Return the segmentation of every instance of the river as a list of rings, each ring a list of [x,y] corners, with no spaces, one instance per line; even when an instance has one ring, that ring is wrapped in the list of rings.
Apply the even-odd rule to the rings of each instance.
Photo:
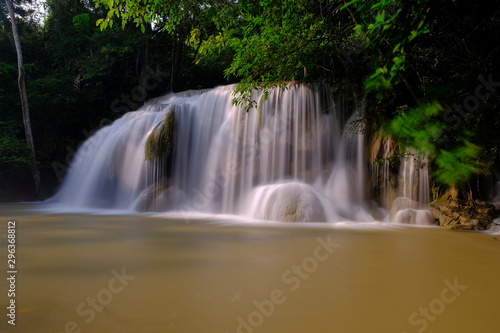
[[[224,216],[201,217],[194,219],[157,215],[85,213],[54,213],[40,210],[43,206],[28,204],[4,204],[0,206],[1,226],[1,265],[7,278],[7,221],[16,220],[16,326],[8,324],[9,318],[2,314],[1,332],[45,333],[74,332],[110,333],[119,332],[251,333],[308,332],[454,332],[500,332],[500,264],[500,236],[476,232],[460,232],[431,227],[351,222],[327,224],[286,223],[272,222],[261,223]],[[0,303],[4,312],[9,303],[6,280],[2,278]]]

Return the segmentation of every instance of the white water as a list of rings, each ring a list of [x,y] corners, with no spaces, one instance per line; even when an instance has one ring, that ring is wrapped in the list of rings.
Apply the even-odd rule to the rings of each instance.
[[[370,221],[374,220],[365,203],[366,162],[364,138],[352,124],[362,113],[363,109],[346,110],[337,106],[324,86],[291,84],[285,89],[272,89],[266,101],[261,93],[253,94],[258,106],[247,112],[232,104],[234,86],[221,87],[207,91],[172,94],[152,100],[138,111],[129,113],[96,133],[79,150],[62,187],[53,200],[64,205],[77,208],[104,208],[163,211],[175,211],[220,214],[235,214],[260,219],[297,222],[312,221]],[[156,126],[160,126],[169,112],[175,112],[175,139],[172,157],[161,161],[145,161],[145,142]],[[403,162],[404,187],[402,195],[421,202],[428,201],[428,181],[420,169],[417,183],[413,182],[416,165]],[[407,194],[417,186],[418,197]]]
[[[419,156],[416,152],[409,150],[407,156],[402,159],[400,175],[400,195],[404,197],[409,198],[417,202],[421,205],[427,205],[429,202],[429,184],[428,163],[427,159]]]
[[[401,159],[399,178],[398,198],[394,200],[392,210],[393,216],[390,216],[395,223],[405,223],[423,225],[430,224],[434,220],[432,214],[428,208],[430,197],[428,163],[427,159],[418,155],[415,151],[408,150],[406,156]]]

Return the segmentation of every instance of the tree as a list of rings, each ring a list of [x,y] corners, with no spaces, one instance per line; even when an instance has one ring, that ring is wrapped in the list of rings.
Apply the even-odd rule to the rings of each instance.
[[[11,0],[5,0],[11,21],[12,28],[12,32],[16,50],[18,67],[18,84],[21,102],[23,120],[27,143],[30,148],[31,155],[30,156],[31,162],[30,160],[32,174],[37,192],[39,191],[40,181],[40,173],[38,169],[35,149],[32,131],[31,124],[28,100],[26,91],[25,76],[25,71],[23,59],[22,49],[13,6]]]
[[[258,87],[264,90],[293,80],[318,80],[339,81],[350,76],[345,73],[356,67],[348,64],[350,55],[343,49],[350,35],[351,22],[347,11],[341,10],[342,2],[326,0],[294,0],[240,1],[229,0],[195,1],[164,1],[142,0],[134,2],[123,0],[94,0],[108,10],[107,16],[96,22],[103,30],[121,23],[123,27],[130,23],[143,27],[149,24],[162,27],[164,31],[176,36],[194,49],[196,54],[196,64],[218,56],[225,65],[224,73],[227,80],[239,80],[236,92],[239,96],[234,102],[249,102],[252,90]]]
[[[499,40],[497,31],[500,27],[498,2],[489,0],[470,2],[459,0],[436,1],[422,0],[409,1],[391,0],[352,0],[347,5],[356,21],[353,38],[357,36],[363,40],[362,57],[371,61],[371,70],[364,79],[365,89],[370,93],[369,100],[373,101],[367,115],[369,122],[384,127],[400,143],[402,148],[410,147],[427,156],[432,167],[434,182],[452,186],[466,184],[479,174],[488,175],[488,170],[499,157],[499,136],[491,128],[500,124],[498,93],[491,88],[483,95],[475,97],[483,82],[492,81],[494,85],[499,71],[496,60],[500,55],[497,47]]]

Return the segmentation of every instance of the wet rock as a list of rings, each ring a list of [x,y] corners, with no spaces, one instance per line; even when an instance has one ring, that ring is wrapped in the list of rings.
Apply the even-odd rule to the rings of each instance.
[[[136,210],[142,212],[161,212],[174,209],[182,204],[187,198],[184,192],[175,186],[169,186],[169,181],[162,181],[159,183],[152,186],[143,192],[140,197],[136,206]]]
[[[313,196],[306,193],[289,193],[284,197],[270,205],[272,207],[265,216],[269,219],[277,218],[276,220],[287,222],[326,222],[327,220],[321,203]]]
[[[396,156],[399,149],[398,143],[387,136],[381,131],[374,133],[369,143],[368,154],[370,161],[371,177],[368,185],[373,198],[379,202],[385,209],[390,209],[392,202],[398,197],[399,158]]]
[[[458,199],[458,194],[456,189],[446,191],[446,193],[430,204],[431,209],[437,223],[442,226],[453,229],[462,230],[483,230],[488,229],[492,222],[495,215],[495,206],[488,203],[469,200],[462,200]]]
[[[393,222],[398,223],[408,224],[423,225],[428,225],[433,224],[434,218],[433,214],[429,210],[419,209],[405,209],[397,212],[392,220]]]
[[[145,146],[145,157],[147,161],[156,160],[161,160],[172,155],[174,144],[175,118],[175,113],[173,109],[166,114],[164,121],[156,126],[151,133],[147,139]]]
[[[418,202],[406,197],[397,197],[392,203],[389,213],[389,220],[393,221],[398,213],[401,211],[409,210],[409,209],[413,210],[420,209],[419,204]]]
[[[324,222],[328,221],[323,204],[314,191],[309,185],[298,183],[273,185],[262,188],[255,193],[254,199],[256,203],[254,212],[252,212],[254,217],[269,220],[288,222]]]

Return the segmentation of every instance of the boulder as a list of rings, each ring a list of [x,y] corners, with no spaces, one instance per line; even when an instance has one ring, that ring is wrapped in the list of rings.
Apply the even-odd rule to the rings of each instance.
[[[169,186],[168,181],[160,181],[159,183],[148,188],[141,194],[136,206],[136,211],[147,212],[161,212],[174,209],[182,204],[187,198],[183,191],[174,185]]]
[[[264,186],[258,189],[253,193],[251,201],[253,202],[250,214],[257,218],[269,220],[288,222],[325,222],[328,220],[324,206],[315,190],[310,186],[306,184],[297,182]]]
[[[393,222],[398,223],[408,224],[423,225],[428,225],[433,224],[434,220],[434,216],[432,214],[429,210],[419,209],[421,210],[413,209],[404,209],[397,212],[392,220]]]
[[[401,211],[410,210],[408,209],[415,210],[421,208],[418,206],[420,206],[418,202],[406,197],[399,197],[394,200],[393,200],[389,213],[389,220],[393,221],[398,213]]]

